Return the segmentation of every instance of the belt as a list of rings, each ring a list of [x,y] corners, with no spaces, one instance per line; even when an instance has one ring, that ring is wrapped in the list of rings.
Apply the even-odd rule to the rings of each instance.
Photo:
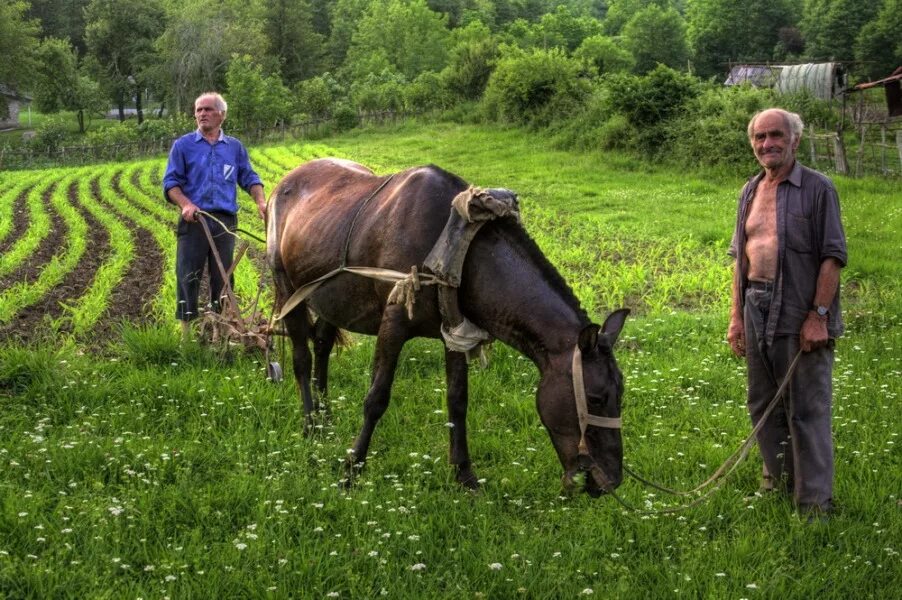
[[[771,292],[774,290],[774,281],[767,281],[749,280],[748,284],[748,288],[762,291]]]

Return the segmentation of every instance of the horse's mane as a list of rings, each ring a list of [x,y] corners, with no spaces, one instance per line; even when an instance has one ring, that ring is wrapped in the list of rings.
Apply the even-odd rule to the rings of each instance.
[[[522,225],[514,222],[510,219],[503,219],[491,223],[497,226],[498,230],[503,237],[515,247],[523,250],[539,269],[543,278],[554,288],[559,290],[567,304],[580,316],[585,324],[589,324],[591,320],[570,286],[538,246]]]

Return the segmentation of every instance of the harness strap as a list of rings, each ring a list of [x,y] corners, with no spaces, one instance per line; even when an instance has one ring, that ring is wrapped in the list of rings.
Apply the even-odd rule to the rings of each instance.
[[[395,283],[395,287],[389,295],[389,304],[405,304],[410,312],[412,305],[412,295],[421,285],[446,285],[444,281],[434,275],[419,273],[415,268],[408,274],[393,270],[371,267],[345,267],[337,268],[298,288],[284,304],[278,314],[273,317],[274,323],[281,320],[317,290],[324,282],[341,273],[345,272],[383,281]]]
[[[581,436],[580,445],[580,453],[587,449],[585,441],[585,433],[589,425],[612,429],[622,429],[622,419],[618,417],[606,417],[589,414],[583,374],[581,350],[577,344],[574,349],[572,361],[572,371],[574,394]]]

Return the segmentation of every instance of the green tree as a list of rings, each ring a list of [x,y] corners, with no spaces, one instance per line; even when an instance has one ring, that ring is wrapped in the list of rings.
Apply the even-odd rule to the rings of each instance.
[[[16,89],[31,83],[36,65],[35,54],[37,50],[40,27],[37,21],[26,17],[28,3],[17,0],[0,0],[0,69],[0,83]],[[7,107],[4,102],[0,108],[5,115]]]
[[[337,0],[332,6],[331,30],[326,48],[330,70],[336,70],[344,64],[354,34],[370,3],[369,0]]]
[[[264,32],[270,42],[270,50],[275,56],[279,64],[283,80],[289,85],[310,77],[322,71],[325,48],[325,37],[314,29],[312,8],[308,0],[264,0]]]
[[[100,67],[101,80],[119,109],[120,120],[124,120],[124,107],[129,98],[134,98],[139,125],[143,120],[143,94],[149,79],[146,69],[158,60],[154,43],[165,27],[165,12],[159,0],[91,0],[85,12],[87,23],[85,38],[89,54]]]
[[[439,71],[446,65],[449,34],[446,26],[447,18],[429,9],[424,0],[376,0],[363,17],[352,39],[345,66],[356,81],[367,75],[381,72],[373,69],[371,57],[380,53],[386,58],[391,67],[410,81],[424,71]]]
[[[686,26],[684,20],[674,8],[663,9],[656,5],[651,5],[636,13],[627,23],[622,30],[622,39],[624,47],[631,52],[636,62],[634,69],[636,73],[647,73],[660,64],[677,69],[685,68],[689,55],[688,45],[686,39]]]
[[[449,54],[448,64],[441,74],[442,79],[449,90],[460,98],[475,99],[481,95],[491,74],[498,56],[498,43],[485,24],[475,21],[452,32],[452,44]]]
[[[262,23],[253,10],[253,5],[235,0],[227,0],[216,5],[216,10],[210,10],[209,3],[199,0],[190,0],[172,7],[165,32],[157,39],[156,46],[161,58],[159,79],[178,113],[192,111],[194,99],[204,91],[225,89],[225,74],[232,56],[246,54],[258,57],[267,56],[268,42],[262,31]]]
[[[227,68],[226,77],[228,101],[229,105],[228,118],[230,125],[242,131],[267,129],[285,122],[289,119],[291,110],[290,101],[291,95],[278,76],[266,74],[261,65],[248,55],[235,56]]]
[[[63,110],[74,111],[79,125],[79,132],[86,133],[86,117],[94,113],[102,113],[106,107],[106,102],[98,84],[80,70],[77,51],[67,39],[47,38],[41,44],[37,52],[39,66],[36,71],[35,92],[35,102],[38,109],[46,113],[53,113]]]
[[[565,5],[559,5],[554,12],[548,13],[542,16],[536,29],[540,40],[536,45],[543,48],[559,47],[564,49],[568,52],[572,52],[588,37],[599,34],[602,30],[601,23],[594,17],[576,12],[573,8]]]
[[[806,41],[805,55],[814,61],[829,60],[848,61],[854,59],[855,42],[863,26],[875,18],[885,0],[805,0],[803,17],[800,24],[801,31]]]
[[[69,40],[80,55],[84,55],[86,48],[84,40],[85,28],[85,9],[91,0],[31,0],[31,6],[28,12],[28,16],[40,20],[43,38],[52,37]]]
[[[586,38],[573,54],[574,57],[595,68],[598,73],[607,73],[631,71],[635,66],[635,59],[631,53],[625,49],[612,38],[600,34]]]
[[[727,63],[734,61],[751,61],[764,62],[771,60],[780,40],[779,35],[781,29],[795,26],[797,17],[793,8],[795,0],[689,0],[686,15],[688,29],[687,36],[692,49],[695,69],[700,76],[707,77],[727,71]]]
[[[609,0],[603,23],[603,29],[606,34],[613,36],[619,35],[626,23],[630,21],[636,13],[650,6],[657,6],[663,9],[674,7],[674,0]]]
[[[865,25],[861,30],[855,43],[855,56],[866,76],[872,79],[879,79],[888,76],[897,68],[902,65],[902,16],[902,0],[885,0],[883,7],[873,20]]]

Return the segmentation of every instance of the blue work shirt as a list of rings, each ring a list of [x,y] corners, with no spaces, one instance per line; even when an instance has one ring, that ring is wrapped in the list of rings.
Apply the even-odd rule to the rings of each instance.
[[[187,197],[202,210],[209,212],[223,212],[236,215],[238,211],[236,184],[247,192],[254,185],[263,183],[251,166],[247,151],[238,139],[225,135],[220,129],[220,136],[215,144],[208,143],[199,130],[178,138],[172,146],[163,180],[164,198],[169,202],[168,191],[177,185]]]

